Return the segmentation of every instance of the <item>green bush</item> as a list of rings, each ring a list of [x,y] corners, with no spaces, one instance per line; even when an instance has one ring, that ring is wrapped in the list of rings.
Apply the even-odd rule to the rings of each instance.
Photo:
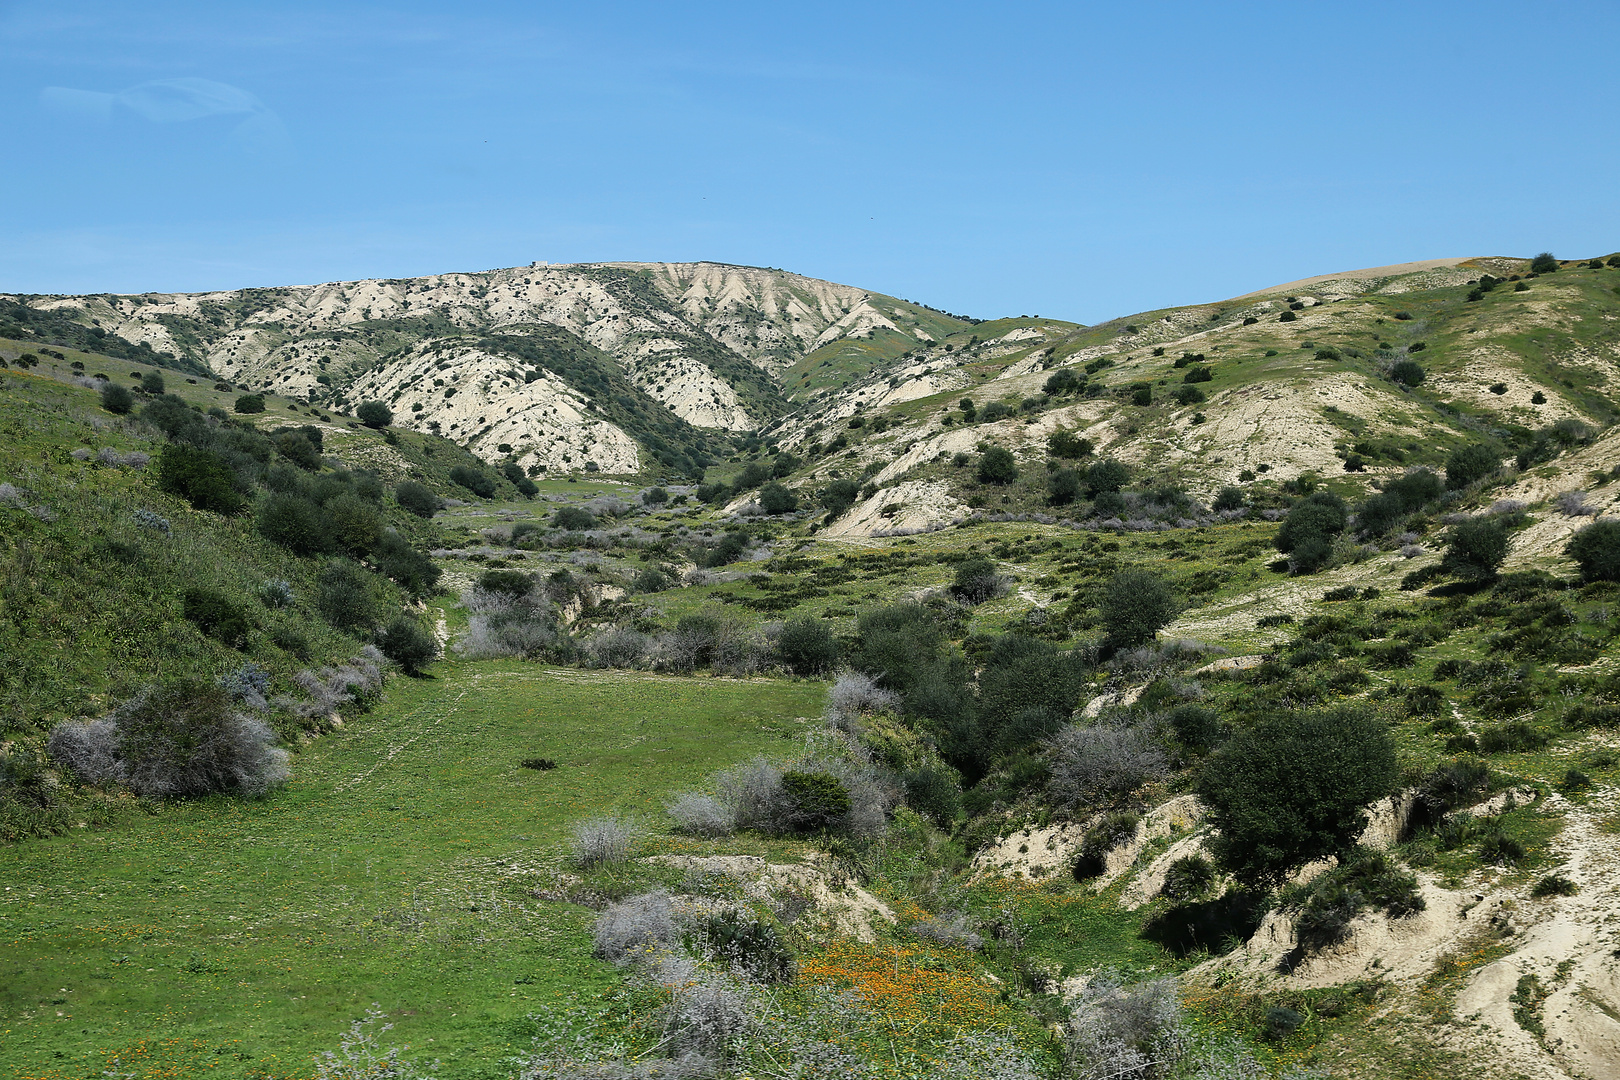
[[[773,481],[766,484],[761,488],[759,498],[760,506],[767,514],[778,515],[790,513],[798,508],[798,496],[790,489],[778,482]]]
[[[283,458],[308,472],[318,472],[322,466],[318,447],[300,431],[283,431],[274,436],[276,450]]]
[[[1177,404],[1184,406],[1202,403],[1207,400],[1207,395],[1197,387],[1184,385],[1176,389],[1172,395]]]
[[[551,519],[551,526],[568,531],[583,531],[595,528],[596,524],[596,519],[591,513],[579,507],[566,506],[556,510]]]
[[[373,579],[357,564],[346,559],[337,559],[328,564],[319,575],[316,590],[316,607],[324,619],[335,628],[348,632],[357,632],[368,630],[377,622],[379,606],[374,592]]]
[[[1087,470],[1086,481],[1088,497],[1095,499],[1099,494],[1119,492],[1129,480],[1129,470],[1124,464],[1112,458],[1104,458],[1092,464]]]
[[[156,480],[160,489],[184,497],[194,508],[229,515],[239,512],[247,505],[247,500],[235,487],[236,475],[224,458],[210,451],[176,443],[164,445],[157,458],[155,468]]]
[[[1494,578],[1506,556],[1509,544],[1508,532],[1500,521],[1492,517],[1476,516],[1453,527],[1447,548],[1440,564],[1442,571],[1464,580],[1481,581]]]
[[[859,486],[854,480],[836,480],[823,489],[819,497],[821,505],[828,511],[828,520],[833,520],[845,514],[859,497]]]
[[[977,468],[977,476],[980,482],[1002,485],[1011,483],[1017,479],[1019,474],[1014,456],[1010,451],[1002,447],[990,447],[980,456]]]
[[[1226,485],[1219,490],[1212,503],[1212,508],[1220,512],[1231,511],[1240,509],[1246,504],[1242,489],[1232,485]]]
[[[160,396],[164,394],[166,389],[164,378],[161,373],[153,371],[143,375],[140,381],[142,391],[151,396]]]
[[[393,416],[392,410],[385,404],[379,401],[367,401],[360,404],[355,412],[355,416],[366,426],[373,429],[381,429],[386,427],[392,422]]]
[[[1542,252],[1532,259],[1529,266],[1529,271],[1536,274],[1555,273],[1561,268],[1558,260],[1551,252]]]
[[[514,599],[526,597],[534,589],[535,580],[531,575],[511,570],[489,570],[481,574],[477,582],[478,588],[483,592],[505,596]]]
[[[205,587],[191,587],[182,593],[182,612],[185,619],[195,625],[204,634],[234,648],[240,648],[246,644],[252,625],[245,610],[222,593]]]
[[[1390,369],[1390,376],[1394,381],[1410,387],[1416,387],[1424,381],[1426,374],[1423,368],[1417,362],[1408,359],[1396,362]]]
[[[1089,456],[1095,450],[1090,440],[1079,436],[1070,430],[1059,429],[1047,437],[1047,452],[1054,457],[1073,460]]]
[[[1152,641],[1159,630],[1172,621],[1180,608],[1169,585],[1157,575],[1144,571],[1125,571],[1112,577],[1103,591],[1100,606],[1108,643],[1116,648],[1128,648]]]
[[[962,796],[960,785],[954,771],[941,766],[925,766],[905,772],[902,777],[906,802],[912,809],[932,820],[940,829],[949,829],[961,812]]]
[[[1559,874],[1552,874],[1538,880],[1531,890],[1531,896],[1535,898],[1544,898],[1556,896],[1569,896],[1576,895],[1579,891],[1578,885],[1567,877]]]
[[[395,500],[401,508],[421,518],[430,519],[435,515],[440,507],[439,499],[428,487],[416,481],[406,479],[395,487]]]
[[[252,414],[263,413],[266,409],[266,404],[264,396],[260,394],[246,394],[237,397],[234,403],[234,411],[239,414]]]
[[[1394,919],[1425,910],[1426,902],[1419,892],[1415,876],[1404,871],[1384,852],[1358,849],[1338,866],[1320,875],[1290,900],[1298,912],[1295,919],[1296,936],[1302,951],[1311,953],[1339,943],[1347,936],[1349,925],[1360,912],[1368,908],[1378,908]]]
[[[639,569],[632,582],[632,587],[635,592],[642,593],[658,593],[670,587],[672,583],[670,578],[656,566],[647,566]]]
[[[382,533],[371,552],[371,557],[379,572],[394,581],[414,597],[421,598],[431,594],[442,572],[429,556],[413,547],[406,539],[391,529]]]
[[[1246,885],[1276,885],[1304,864],[1329,855],[1347,856],[1365,824],[1364,808],[1394,791],[1398,777],[1394,747],[1386,724],[1370,713],[1352,706],[1325,712],[1295,712],[1268,716],[1239,731],[1206,761],[1196,780],[1196,790],[1210,809],[1210,823],[1219,831],[1213,842],[1220,864]]]
[[[1133,405],[1144,407],[1152,405],[1152,389],[1148,386],[1144,386],[1136,389],[1132,392],[1131,400]]]
[[[1101,821],[1086,832],[1072,866],[1074,880],[1081,881],[1101,875],[1106,869],[1106,858],[1109,852],[1134,838],[1140,826],[1140,815],[1132,811],[1117,811],[1106,814]]]
[[[1298,572],[1312,573],[1326,565],[1331,558],[1333,541],[1344,529],[1347,517],[1345,503],[1341,498],[1327,491],[1316,491],[1292,504],[1274,540],[1274,545],[1279,551],[1291,556],[1290,562]]]
[[[995,597],[1005,590],[1006,583],[996,570],[996,565],[989,557],[975,556],[958,564],[951,589],[952,594],[969,604],[977,605]]]
[[[1082,483],[1079,473],[1072,469],[1064,468],[1055,471],[1048,476],[1049,503],[1053,505],[1068,505],[1078,498],[1082,490]]]
[[[786,803],[787,824],[795,831],[812,832],[835,827],[845,819],[853,807],[848,789],[837,777],[825,772],[809,773],[794,771],[787,771],[782,774],[781,787]]]
[[[1602,581],[1620,581],[1620,521],[1607,517],[1585,526],[1574,534],[1565,547],[1565,553],[1577,563],[1582,580],[1588,583]]]
[[[803,676],[818,674],[829,670],[838,660],[839,648],[831,629],[822,620],[807,615],[786,621],[776,642],[777,655],[785,665],[796,674]]]
[[[1161,895],[1174,903],[1189,903],[1203,899],[1213,889],[1215,882],[1215,869],[1211,861],[1200,853],[1175,859],[1167,869],[1161,889]]]
[[[1184,384],[1193,384],[1212,381],[1213,375],[1212,369],[1206,366],[1199,365],[1192,367],[1184,373],[1182,380]]]
[[[452,468],[449,473],[449,479],[454,483],[481,498],[491,498],[498,488],[495,481],[482,471],[466,465],[459,465]]]
[[[1446,467],[1446,486],[1454,490],[1462,488],[1493,475],[1501,468],[1501,454],[1489,445],[1476,443],[1459,447],[1448,456]]]
[[[108,381],[100,387],[100,398],[102,405],[108,412],[119,415],[128,414],[133,407],[134,399],[133,395],[124,385]]]
[[[1220,739],[1222,730],[1218,715],[1212,709],[1193,703],[1187,703],[1175,707],[1167,713],[1165,719],[1175,734],[1176,739],[1187,748],[1200,751],[1209,749]]]
[[[377,640],[378,647],[385,657],[399,664],[407,673],[416,674],[420,672],[421,666],[435,658],[438,652],[438,644],[432,633],[416,619],[402,613],[389,622],[380,633]]]
[[[261,499],[255,519],[255,528],[261,536],[286,548],[294,554],[304,556],[317,554],[329,550],[332,544],[325,517],[320,509],[308,499],[296,494],[273,492]]]
[[[756,982],[785,983],[793,981],[796,970],[794,955],[772,924],[754,918],[742,909],[728,908],[709,915],[698,924],[689,944],[705,958]]]
[[[326,519],[329,536],[339,549],[356,557],[368,555],[380,540],[383,525],[382,516],[376,507],[351,491],[346,491],[325,502],[322,509]]]

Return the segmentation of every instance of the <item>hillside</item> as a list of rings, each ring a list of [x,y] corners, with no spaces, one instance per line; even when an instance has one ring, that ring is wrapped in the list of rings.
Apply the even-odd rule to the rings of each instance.
[[[448,315],[392,323],[342,400],[394,400],[393,425],[300,393],[255,395],[126,342],[90,352],[94,299],[31,299],[0,340],[0,802],[0,1070],[47,1080],[123,1075],[303,1078],[374,1001],[418,1065],[447,1080],[687,1076],[1100,1080],[1103,1076],[1578,1079],[1620,1071],[1620,966],[1613,939],[1620,789],[1620,425],[1616,376],[1620,259],[1541,268],[1505,258],[1379,268],[1087,327],[1047,318],[966,321],[866,292],[790,294],[779,272],[710,267],[555,268],[678,308],[727,288],[736,322],[702,329],[778,398],[773,420],[740,433],[689,423],[637,384],[612,345],[529,317],[452,334]],[[202,698],[230,688],[286,765],[277,783],[156,793],[74,749],[178,679]],[[543,473],[490,419],[493,407],[546,416],[567,447]],[[771,328],[847,297],[863,319],[771,354]],[[427,392],[486,410],[437,414],[483,441],[436,436],[409,406]],[[649,464],[653,442],[694,467]]]

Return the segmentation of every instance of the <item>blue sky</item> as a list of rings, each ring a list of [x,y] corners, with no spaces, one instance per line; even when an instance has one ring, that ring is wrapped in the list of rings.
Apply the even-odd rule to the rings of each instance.
[[[1153,307],[1218,299],[1311,274],[1424,258],[1482,254],[1586,256],[1620,249],[1620,80],[1613,71],[1620,5],[1605,3],[1120,4],[392,4],[0,2],[0,110],[8,153],[0,177],[0,290],[35,292],[193,290],[481,269],[533,261],[710,260],[781,267],[981,316],[1040,314],[1093,322]]]

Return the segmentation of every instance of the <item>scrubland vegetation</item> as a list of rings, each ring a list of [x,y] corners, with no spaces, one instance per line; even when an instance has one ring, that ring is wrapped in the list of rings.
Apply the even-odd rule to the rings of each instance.
[[[1614,785],[1620,544],[1605,472],[1531,500],[1510,495],[1604,437],[1598,424],[1473,425],[1450,445],[1364,472],[1387,447],[1347,445],[1343,471],[1199,487],[1174,470],[1132,464],[1065,426],[1022,455],[994,443],[922,464],[918,476],[952,478],[968,512],[923,532],[828,538],[877,473],[814,473],[872,432],[873,420],[790,450],[752,434],[705,476],[549,477],[485,465],[446,440],[400,430],[386,404],[345,415],[149,367],[137,379],[102,355],[65,353],[0,374],[0,538],[6,558],[0,764],[4,1067],[22,1076],[459,1077],[900,1076],[1096,1078],[1430,1075],[1461,1068],[1455,1044],[1429,1037],[1472,972],[1512,948],[1511,919],[1495,917],[1414,988],[1388,972],[1301,983],[1372,925],[1406,926],[1463,889],[1545,906],[1583,895],[1558,833]],[[953,399],[949,425],[992,424],[1106,393],[1194,407],[1220,386],[1224,364],[1187,352],[1171,390],[1112,383],[1108,364],[1056,371],[1028,405]],[[1389,356],[1388,380],[1426,394],[1436,345]],[[1242,967],[1262,924],[1288,945],[1264,978]],[[1509,558],[1551,520],[1569,534],[1533,560]],[[1518,996],[1524,1031],[1541,1022],[1539,982]]]

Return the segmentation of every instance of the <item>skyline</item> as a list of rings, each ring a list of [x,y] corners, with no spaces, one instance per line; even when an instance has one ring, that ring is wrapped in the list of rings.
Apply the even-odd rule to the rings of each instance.
[[[1597,3],[1525,10],[1491,2],[1302,12],[1267,3],[1211,11],[1188,3],[1114,9],[1024,3],[987,17],[968,5],[827,6],[811,17],[721,4],[694,11],[631,3],[592,8],[491,4],[469,17],[414,4],[217,9],[200,5],[0,4],[0,92],[18,154],[0,182],[6,205],[0,290],[36,293],[195,291],[489,269],[535,262],[706,261],[777,267],[984,318],[1025,313],[1092,323],[1157,307],[1222,299],[1304,277],[1411,260],[1482,255],[1604,255],[1620,246],[1612,188],[1616,91],[1600,74],[1620,13]]]

